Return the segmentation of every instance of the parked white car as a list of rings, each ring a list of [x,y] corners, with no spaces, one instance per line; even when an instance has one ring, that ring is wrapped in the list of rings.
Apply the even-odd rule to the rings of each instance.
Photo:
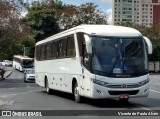
[[[3,60],[3,62],[1,62],[1,65],[4,66],[12,66],[12,61],[8,60]]]

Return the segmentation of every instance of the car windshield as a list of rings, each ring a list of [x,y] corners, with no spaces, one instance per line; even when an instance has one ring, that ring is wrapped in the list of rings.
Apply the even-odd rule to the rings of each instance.
[[[117,74],[139,74],[146,71],[148,68],[147,61],[147,57],[144,40],[141,38],[116,38],[98,37],[92,37],[93,55],[92,64],[93,70],[99,72],[110,75]]]
[[[33,70],[28,70],[27,73],[30,74],[35,74],[35,71]]]

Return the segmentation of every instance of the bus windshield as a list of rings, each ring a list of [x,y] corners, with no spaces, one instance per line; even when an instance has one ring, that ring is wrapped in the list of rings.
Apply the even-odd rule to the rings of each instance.
[[[144,40],[142,37],[130,38],[126,38],[102,37],[94,36],[92,37],[91,37],[93,53],[92,58],[92,68],[95,73],[96,74],[105,75],[113,77],[125,75],[130,77],[132,76],[136,76],[141,75],[145,73],[148,73],[147,55],[145,45]]]
[[[33,65],[33,60],[22,60],[22,66],[26,68],[34,66]]]

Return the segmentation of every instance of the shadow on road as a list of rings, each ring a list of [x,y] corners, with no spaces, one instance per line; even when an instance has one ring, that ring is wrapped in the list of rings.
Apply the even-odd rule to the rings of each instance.
[[[125,108],[130,109],[136,108],[138,107],[134,104],[130,103],[130,101],[126,102],[119,101],[118,99],[94,99],[84,98],[83,96],[82,101],[81,103],[96,107],[98,107],[102,109],[103,108],[112,108],[112,109],[116,108],[114,109],[119,108],[123,108],[127,109]],[[52,93],[49,95],[55,96],[61,98],[67,99],[73,101],[74,101],[74,98],[72,94],[59,91],[53,90],[52,89]],[[46,93],[46,91],[41,91],[44,93]]]

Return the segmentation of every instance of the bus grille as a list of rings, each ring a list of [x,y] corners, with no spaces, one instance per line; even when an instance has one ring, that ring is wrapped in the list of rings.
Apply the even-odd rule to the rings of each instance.
[[[109,88],[124,88],[122,85],[123,84],[111,84],[106,86]],[[141,86],[138,84],[126,84],[126,87],[125,88],[137,88]]]
[[[133,90],[131,91],[108,91],[110,95],[117,95],[126,94],[131,95],[135,95],[140,91],[138,90]]]

